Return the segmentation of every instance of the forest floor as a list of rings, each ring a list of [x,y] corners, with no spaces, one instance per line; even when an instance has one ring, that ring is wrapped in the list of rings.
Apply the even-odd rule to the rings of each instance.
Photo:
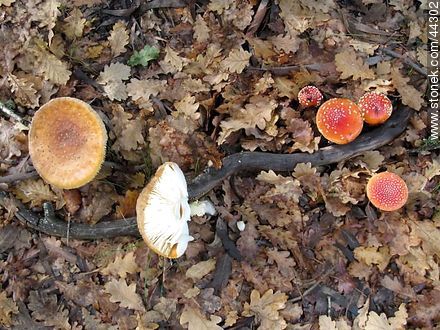
[[[429,118],[424,97],[427,86],[427,1],[397,0],[260,0],[155,0],[151,1],[95,0],[0,0],[0,194],[0,329],[356,329],[435,329],[440,321],[440,169],[439,144],[429,139]],[[259,151],[284,154],[301,153],[312,154],[331,144],[318,133],[315,121],[316,108],[303,109],[298,105],[297,92],[306,85],[318,86],[325,98],[342,97],[356,101],[367,91],[383,92],[393,101],[395,113],[411,107],[411,117],[400,135],[385,146],[327,165],[299,163],[288,172],[261,171],[237,173],[225,179],[205,196],[215,204],[216,216],[194,216],[188,226],[193,239],[183,256],[172,261],[153,253],[139,237],[81,240],[44,234],[24,224],[18,212],[22,205],[43,217],[43,202],[53,203],[57,217],[70,224],[91,224],[134,217],[137,197],[159,165],[168,160],[178,163],[189,181],[209,166],[220,167],[225,156],[242,151]],[[104,120],[109,136],[106,163],[94,181],[78,189],[62,190],[48,184],[35,173],[28,151],[28,130],[34,113],[51,98],[71,96],[89,103]],[[369,203],[364,190],[371,174],[388,170],[403,177],[410,191],[407,204],[395,212],[382,212]],[[373,129],[366,126],[361,136]]]

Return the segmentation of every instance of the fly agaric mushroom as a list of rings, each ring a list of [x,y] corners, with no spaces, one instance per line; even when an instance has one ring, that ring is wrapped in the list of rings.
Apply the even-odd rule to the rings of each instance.
[[[380,93],[372,92],[368,92],[363,95],[360,99],[358,103],[359,108],[360,108],[365,122],[371,125],[376,125],[384,123],[392,114],[392,104],[389,98],[385,95]]]
[[[347,99],[341,98],[333,98],[323,103],[317,111],[316,121],[319,132],[328,140],[337,144],[346,144],[352,141],[361,133],[363,125],[363,121],[360,109],[355,103]]]
[[[306,108],[318,106],[321,104],[323,97],[322,93],[320,91],[317,87],[313,86],[305,86],[299,91],[298,96],[298,100],[300,105],[304,108]]]
[[[90,105],[78,99],[67,97],[61,97],[53,99],[41,107],[34,115],[29,132],[29,153],[35,168],[40,176],[47,182],[61,189],[71,189],[80,187],[91,181],[99,171],[105,158],[107,135],[103,121]]]
[[[186,249],[189,241],[193,241],[193,237],[189,235],[189,231],[187,223],[192,215],[202,216],[204,214],[214,215],[216,211],[211,202],[207,200],[200,202],[196,201],[191,204],[188,203],[188,195],[186,179],[183,173],[177,164],[173,162],[167,162],[159,166],[154,176],[141,193],[138,198],[136,206],[137,220],[138,227],[141,234],[148,247],[158,254],[165,257],[173,259],[182,256]]]
[[[367,197],[376,208],[385,211],[394,211],[402,207],[406,202],[408,198],[408,189],[404,180],[397,175],[391,172],[382,172],[372,176],[368,182],[367,187]]]

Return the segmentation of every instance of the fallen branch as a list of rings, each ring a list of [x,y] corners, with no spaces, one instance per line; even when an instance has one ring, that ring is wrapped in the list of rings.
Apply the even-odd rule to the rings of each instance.
[[[283,172],[292,171],[298,163],[310,163],[314,166],[336,163],[356,156],[366,151],[376,149],[391,142],[405,130],[411,112],[408,107],[402,107],[397,109],[386,123],[362,135],[352,143],[344,145],[334,145],[323,148],[312,154],[307,153],[279,154],[260,152],[244,152],[231,155],[224,158],[222,168],[218,169],[210,168],[198,176],[188,184],[189,196],[191,200],[198,199],[220,184],[223,180],[229,176],[242,171],[252,171],[271,170]],[[104,221],[94,225],[71,223],[69,228],[66,222],[57,218],[54,213],[50,203],[44,204],[45,216],[40,218],[17,201],[18,209],[16,216],[20,222],[46,234],[55,236],[66,237],[68,232],[71,239],[96,239],[130,235],[139,236],[135,218],[111,221]],[[0,205],[4,206],[8,197],[6,193],[0,191]]]

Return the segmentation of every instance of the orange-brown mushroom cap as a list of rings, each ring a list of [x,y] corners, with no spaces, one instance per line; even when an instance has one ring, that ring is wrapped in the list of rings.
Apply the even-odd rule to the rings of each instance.
[[[360,99],[358,103],[359,108],[360,108],[365,122],[371,125],[376,125],[384,123],[391,115],[393,109],[392,104],[389,98],[385,95],[380,93],[374,92],[368,92],[363,95]]]
[[[107,135],[104,123],[90,105],[78,99],[67,97],[61,97],[53,99],[41,107],[34,115],[29,133],[29,151],[34,167],[42,178],[47,182],[59,188],[66,189],[71,189],[80,187],[91,181],[99,171],[104,160],[107,140]]]
[[[371,177],[367,185],[367,197],[376,208],[385,211],[394,211],[404,206],[408,198],[408,189],[404,180],[397,175],[391,172],[382,172]]]
[[[353,102],[348,99],[340,98],[333,98],[323,103],[317,111],[316,122],[318,129],[323,136],[328,140],[337,144],[346,144],[352,141],[361,133],[363,126],[363,119],[359,107]]]

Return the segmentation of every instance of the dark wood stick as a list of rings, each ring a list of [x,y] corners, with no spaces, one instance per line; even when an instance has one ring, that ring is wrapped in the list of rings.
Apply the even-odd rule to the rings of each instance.
[[[411,111],[408,107],[399,107],[386,123],[362,135],[351,143],[344,145],[334,145],[323,148],[312,154],[306,153],[278,154],[259,152],[244,152],[231,155],[224,158],[222,168],[218,169],[210,168],[198,176],[188,184],[188,192],[191,200],[198,199],[220,184],[227,177],[241,171],[250,171],[271,170],[284,172],[293,170],[298,163],[310,163],[314,166],[336,163],[356,156],[366,151],[376,149],[391,142],[405,130]],[[135,217],[121,220],[104,221],[94,225],[71,223],[69,231],[69,237],[75,239],[99,239],[130,235],[139,236]],[[39,217],[17,201],[19,209],[16,214],[17,219],[24,224],[47,234],[66,238],[68,230],[67,222],[56,218],[49,203],[45,203],[45,217]],[[0,191],[0,205],[5,205],[6,198],[14,198]]]

